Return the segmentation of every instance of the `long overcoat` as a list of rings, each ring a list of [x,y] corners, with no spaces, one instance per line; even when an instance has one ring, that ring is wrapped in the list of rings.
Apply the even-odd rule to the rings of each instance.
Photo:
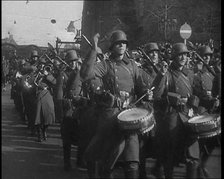
[[[182,98],[187,98],[193,95],[193,91],[192,87],[193,83],[194,75],[193,71],[185,68],[181,71],[176,67],[173,62],[170,66],[166,74],[164,75],[158,74],[154,81],[154,86],[156,87],[154,91],[154,105],[157,109],[161,108],[163,116],[160,116],[160,123],[157,132],[157,136],[160,140],[160,156],[159,156],[162,161],[165,159],[166,164],[170,166],[167,167],[172,167],[183,158],[183,154],[187,154],[187,158],[199,159],[199,149],[198,142],[191,138],[191,136],[185,127],[185,123],[189,120],[188,114],[190,106],[186,105],[180,107],[177,102],[178,100],[177,96],[179,96]],[[169,96],[169,94],[176,94],[176,96]]]
[[[47,75],[49,76],[44,77],[40,83],[39,84],[39,89],[37,92],[36,106],[36,110],[35,125],[40,125],[38,124],[45,125],[49,125],[54,123],[55,121],[55,115],[53,98],[51,92],[51,85],[55,85],[56,84],[56,80],[55,79],[52,75]]]
[[[139,143],[137,134],[127,135],[117,127],[117,116],[121,111],[116,105],[111,107],[102,108],[98,121],[96,132],[87,148],[85,155],[85,159],[88,161],[94,160],[93,161],[99,160],[103,161],[104,167],[112,169],[115,163],[120,156],[126,161],[139,161]],[[96,63],[92,69],[90,67],[90,73],[85,73],[92,77],[97,77],[103,80],[103,86],[106,91],[110,91],[111,94],[122,99],[122,91],[128,93],[130,97],[135,97],[135,95],[141,95],[146,88],[139,73],[139,70],[137,66],[134,61],[125,56],[122,61],[118,62],[115,61],[111,55],[109,58],[98,63]],[[89,58],[94,62],[95,61],[97,52],[92,50]],[[87,65],[84,62],[83,66]],[[84,80],[86,78],[82,76]]]

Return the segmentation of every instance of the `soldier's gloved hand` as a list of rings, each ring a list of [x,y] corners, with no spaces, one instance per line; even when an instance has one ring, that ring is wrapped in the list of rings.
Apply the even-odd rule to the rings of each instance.
[[[211,91],[207,91],[206,93],[206,97],[208,100],[212,100],[213,99]]]
[[[213,103],[214,107],[219,107],[220,103],[220,101],[217,97],[216,99],[215,97],[214,104]]]
[[[153,99],[153,91],[154,87],[150,89],[147,89],[146,94],[145,100],[146,99],[148,101],[149,101]]]
[[[73,105],[77,105],[81,98],[80,96],[73,96],[72,99],[72,103]]]
[[[94,35],[93,38],[93,46],[96,51],[97,51],[98,43],[100,36],[100,34],[98,33]]]

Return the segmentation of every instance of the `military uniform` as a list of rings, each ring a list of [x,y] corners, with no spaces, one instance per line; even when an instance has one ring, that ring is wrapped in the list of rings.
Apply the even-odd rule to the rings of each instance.
[[[56,114],[55,112],[56,117],[56,121],[58,121],[62,122],[63,118],[63,104],[64,92],[63,92],[65,89],[68,78],[68,74],[64,71],[60,71],[57,77],[56,78],[56,83],[54,93],[55,102],[55,106]]]
[[[61,112],[60,117],[62,117],[61,126],[61,133],[63,145],[64,167],[66,171],[71,169],[71,160],[70,162],[71,154],[71,145],[77,145],[78,143],[78,119],[76,106],[76,102],[79,101],[80,97],[81,87],[81,81],[79,73],[79,70],[66,69],[64,73],[63,70],[59,75],[57,79],[57,83],[56,92],[57,90],[56,98],[62,107],[62,111]],[[76,52],[76,51],[72,50],[67,52],[66,56],[66,60],[69,62],[77,61],[78,59]]]
[[[71,85],[71,79],[75,77],[76,75],[77,74],[69,70],[65,71],[67,72],[61,72],[58,77],[57,80],[57,103],[58,107],[61,106],[61,111],[57,114],[60,116],[61,120],[61,133],[63,145],[64,163],[64,169],[68,171],[71,167],[70,159],[71,155],[71,145],[77,145],[78,139],[78,122],[76,117],[75,119],[73,115],[74,109],[71,96],[69,98],[68,94],[71,89],[68,88],[69,85]]]
[[[53,124],[55,121],[55,116],[53,99],[52,94],[52,86],[56,84],[56,79],[51,74],[47,74],[49,75],[44,76],[38,84],[37,93],[36,103],[35,124],[37,128],[38,136],[38,141],[40,142],[43,140],[47,140],[47,135],[46,131],[49,125]]]
[[[85,168],[87,166],[84,160],[84,153],[86,149],[92,138],[95,134],[96,129],[98,120],[98,116],[99,116],[101,112],[101,108],[99,104],[99,97],[98,92],[102,90],[102,81],[98,78],[89,80],[83,82],[82,87],[83,97],[83,101],[79,101],[79,108],[78,106],[79,115],[78,136],[79,134],[78,140],[77,163],[78,169]],[[93,162],[91,165],[92,165],[94,169],[93,173],[96,169]]]
[[[158,46],[157,43],[148,43],[145,47],[144,49],[147,54],[154,64],[154,69],[153,67],[147,60],[149,60],[150,59],[145,59],[146,61],[142,66],[141,70],[139,70],[143,73],[141,74],[144,82],[145,82],[148,88],[151,88],[152,86],[153,81],[156,77],[158,72],[154,70],[155,67],[158,71],[161,69],[161,65],[159,59],[159,53],[160,51]],[[140,177],[142,178],[146,178],[146,158],[149,157],[154,158],[156,157],[155,152],[157,151],[155,138],[155,133],[158,125],[157,125],[148,133],[143,135],[139,135],[140,143],[141,143],[140,148],[140,163],[139,167],[140,171]],[[154,110],[154,117],[156,121],[156,125],[160,120],[159,118],[161,114],[161,111],[157,112],[158,111]],[[153,106],[154,105],[150,102],[145,102],[144,101],[143,106],[147,108],[147,105]]]
[[[89,144],[85,153],[85,158],[87,162],[96,161],[101,161],[104,169],[104,177],[109,176],[117,160],[123,153],[122,158],[127,162],[139,162],[139,143],[137,134],[126,135],[121,131],[119,129],[117,125],[116,118],[117,114],[122,111],[122,106],[120,106],[115,101],[114,104],[109,105],[102,109],[101,113],[98,120],[98,125],[96,131],[96,133]],[[133,101],[136,94],[140,96],[146,88],[139,73],[139,70],[137,66],[134,61],[125,56],[122,61],[116,62],[112,55],[107,59],[95,64],[94,68],[90,70],[89,78],[94,76],[102,79],[104,89],[112,94],[115,98],[119,98],[122,102],[126,101],[123,95],[124,93],[128,94],[128,99],[130,103]],[[96,59],[97,52],[92,50],[89,58],[94,62],[94,59]],[[128,175],[129,170],[125,170],[126,176]],[[84,77],[85,80],[85,74]]]
[[[200,99],[200,104],[201,108],[203,107],[204,109],[201,109],[201,112],[199,110],[199,113],[207,111],[208,111],[211,109],[212,109],[214,103],[214,99],[212,96],[212,89],[214,77],[207,69],[204,65],[202,69],[203,70],[201,70],[196,73],[195,72],[194,81],[194,92]]]
[[[203,65],[201,69],[196,72],[194,76],[194,91],[196,95],[200,98],[199,108],[198,113],[202,115],[207,115],[213,113],[218,112],[215,105],[217,100],[217,96],[220,100],[220,84],[218,85],[220,81],[220,77],[218,73],[216,74],[214,70],[210,65],[210,70],[213,70],[213,74],[209,71],[205,65]],[[219,142],[219,136],[214,136],[216,137],[205,138],[199,139],[200,148],[201,154],[201,174],[203,178],[207,175],[208,175],[206,167],[206,163],[209,157],[216,146],[220,145]],[[208,55],[212,56],[212,52],[210,48],[207,46],[203,46],[199,48],[199,52],[202,57],[204,57],[204,55]],[[215,73],[216,75],[214,76]],[[216,90],[218,91],[213,91]]]
[[[167,72],[163,76],[160,72],[155,79],[153,85],[156,87],[154,91],[154,105],[157,110],[162,107],[161,111],[164,111],[160,119],[160,128],[157,132],[158,138],[161,138],[159,152],[160,150],[159,160],[163,162],[164,167],[165,177],[168,178],[172,178],[173,173],[173,169],[176,163],[180,162],[183,158],[183,154],[186,154],[187,168],[187,178],[195,177],[197,174],[197,170],[199,159],[199,147],[198,143],[196,139],[192,139],[190,135],[186,129],[184,125],[190,117],[189,116],[190,109],[197,107],[197,105],[193,101],[190,103],[185,100],[185,102],[179,102],[183,99],[187,99],[190,97],[194,97],[192,88],[194,76],[193,71],[188,69],[184,68],[180,71],[174,61],[170,66]],[[176,48],[180,50],[175,54],[189,53],[184,44],[178,44],[174,46],[174,52]]]
[[[33,83],[35,76],[34,77],[36,68],[37,69],[35,65],[33,65],[28,62],[27,62],[22,66],[21,70],[21,74],[23,75],[20,81],[20,83],[22,91],[22,96],[25,109],[25,113],[27,117],[28,123],[28,127],[29,127],[31,131],[31,135],[34,135],[35,131],[35,118],[36,106],[35,102],[36,98],[36,87]],[[29,88],[26,84],[26,79],[27,77],[31,79],[27,80],[31,82],[29,83],[27,84],[33,86]]]

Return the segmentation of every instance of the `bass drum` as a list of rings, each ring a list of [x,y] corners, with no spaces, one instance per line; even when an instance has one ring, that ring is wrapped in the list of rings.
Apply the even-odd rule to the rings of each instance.
[[[186,126],[191,136],[201,139],[199,138],[207,138],[215,136],[220,134],[221,132],[221,124],[220,115],[214,114],[210,114],[212,115],[204,115],[196,116],[188,120],[188,121],[186,124]]]
[[[153,112],[153,108],[148,109],[140,108],[130,108],[132,109],[127,109],[119,113],[117,117],[118,121],[119,128],[124,131],[134,133],[144,133],[148,132],[154,128],[155,124],[155,122]]]

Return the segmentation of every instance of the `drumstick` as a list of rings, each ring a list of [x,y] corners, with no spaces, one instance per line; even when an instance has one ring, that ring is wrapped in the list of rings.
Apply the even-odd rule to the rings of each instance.
[[[135,104],[134,102],[133,105],[137,104],[140,100],[144,98],[148,93],[147,91],[145,94],[140,97],[136,102],[135,100]],[[153,87],[149,90],[151,91],[156,87]]]

